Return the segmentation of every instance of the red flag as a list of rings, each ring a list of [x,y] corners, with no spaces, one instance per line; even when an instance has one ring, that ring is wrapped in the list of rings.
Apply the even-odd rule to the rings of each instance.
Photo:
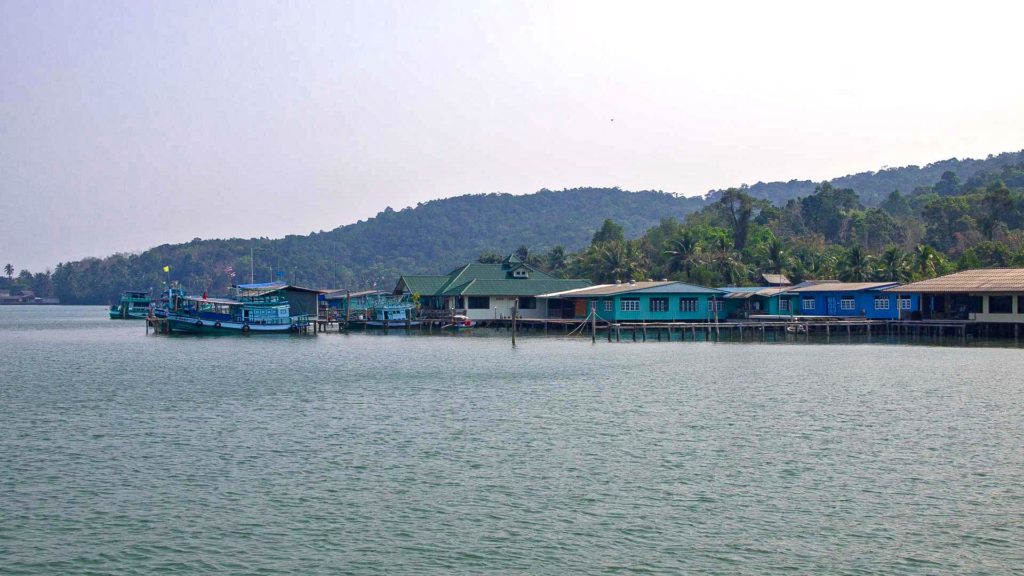
[[[202,297],[205,301],[207,299],[207,295],[206,291],[204,291]]]

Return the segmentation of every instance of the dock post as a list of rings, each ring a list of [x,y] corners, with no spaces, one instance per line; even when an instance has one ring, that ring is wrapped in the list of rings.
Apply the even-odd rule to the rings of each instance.
[[[646,322],[645,322],[643,323],[642,324],[642,328],[643,342],[647,342],[647,331]]]
[[[517,325],[518,307],[519,305],[518,298],[514,298],[512,319],[511,324],[511,332],[512,346],[516,348],[516,337]],[[453,310],[453,318],[454,316],[454,308]]]
[[[346,289],[345,314],[344,327],[343,331],[347,334],[349,330],[350,310],[350,291]]]
[[[596,343],[596,302],[591,302],[591,325],[592,339],[592,343]]]

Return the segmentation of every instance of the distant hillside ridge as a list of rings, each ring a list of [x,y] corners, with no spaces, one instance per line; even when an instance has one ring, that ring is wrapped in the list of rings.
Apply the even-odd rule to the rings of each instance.
[[[66,304],[109,303],[124,289],[160,289],[167,277],[162,267],[170,266],[170,278],[197,292],[224,293],[231,282],[248,281],[250,274],[250,248],[254,255],[252,263],[255,281],[280,280],[311,287],[356,288],[379,287],[390,289],[400,274],[439,274],[476,259],[484,252],[508,253],[523,245],[536,254],[559,245],[572,252],[587,245],[606,217],[621,223],[628,238],[638,237],[665,218],[681,218],[705,205],[701,197],[688,198],[660,191],[631,192],[615,188],[576,188],[559,191],[543,190],[526,196],[498,193],[468,195],[426,202],[397,211],[389,207],[374,217],[329,231],[279,238],[193,240],[182,244],[165,244],[137,254],[123,254],[59,264],[53,274],[54,291]]]
[[[944,172],[950,171],[956,174],[960,181],[966,181],[981,171],[998,172],[1003,166],[1024,163],[1024,150],[1016,152],[1007,152],[981,159],[961,159],[953,158],[928,164],[922,167],[914,165],[895,168],[886,167],[879,170],[848,175],[828,180],[834,187],[854,189],[862,202],[867,207],[879,206],[895,189],[906,195],[918,188],[931,186],[939,180]],[[758,182],[745,188],[745,192],[755,198],[768,200],[778,205],[783,205],[789,200],[813,194],[817,183],[809,180],[791,180],[787,182]],[[709,191],[704,197],[710,201],[718,201],[725,189]]]

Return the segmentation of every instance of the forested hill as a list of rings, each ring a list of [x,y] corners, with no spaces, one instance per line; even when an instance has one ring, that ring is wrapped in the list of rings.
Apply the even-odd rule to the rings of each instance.
[[[507,253],[525,245],[533,254],[559,246],[572,251],[586,246],[605,218],[613,218],[622,225],[628,237],[637,237],[666,217],[681,217],[704,206],[701,198],[687,198],[656,191],[629,192],[614,188],[581,188],[559,191],[544,190],[530,195],[490,194],[470,195],[432,201],[398,211],[388,208],[372,218],[326,232],[275,239],[194,240],[186,244],[162,245],[139,254],[120,254],[101,259],[93,258],[58,265],[52,276],[53,292],[66,304],[111,302],[123,289],[160,289],[165,276],[163,266],[171,266],[170,278],[194,290],[222,294],[232,281],[248,280],[250,268],[250,247],[254,252],[255,281],[278,279],[305,286],[362,288],[375,285],[389,288],[400,274],[444,273],[456,266],[476,259],[485,252]],[[237,274],[233,280],[227,271],[229,267]]]
[[[869,207],[878,206],[896,189],[905,194],[912,193],[919,188],[933,186],[947,170],[955,174],[960,181],[967,181],[981,171],[997,172],[1005,165],[1012,165],[1024,162],[1024,150],[1017,152],[1008,152],[997,155],[990,155],[984,159],[952,159],[935,162],[922,167],[913,165],[895,168],[886,167],[874,172],[864,172],[835,178],[829,181],[834,187],[856,190],[862,204]],[[788,200],[813,194],[818,183],[807,180],[792,180],[787,182],[758,182],[743,189],[751,197],[768,200],[778,205],[784,205]],[[713,201],[720,199],[725,190],[712,190],[706,196]]]

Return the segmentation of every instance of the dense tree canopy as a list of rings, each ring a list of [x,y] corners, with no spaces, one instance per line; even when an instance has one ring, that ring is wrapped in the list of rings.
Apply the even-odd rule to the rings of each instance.
[[[882,170],[871,179],[848,177],[805,187],[805,195],[787,199],[754,197],[755,187],[730,189],[704,198],[683,198],[661,192],[627,192],[616,189],[577,189],[528,195],[486,194],[438,200],[397,211],[388,208],[373,218],[327,232],[274,239],[194,240],[186,244],[160,246],[139,254],[121,254],[60,264],[51,272],[14,274],[13,265],[0,280],[0,288],[34,291],[39,296],[57,295],[64,303],[107,303],[125,289],[159,290],[168,279],[180,281],[192,290],[222,293],[234,281],[278,279],[314,287],[390,288],[399,274],[438,274],[469,261],[496,262],[513,251],[525,261],[563,277],[579,277],[601,282],[670,278],[711,286],[753,283],[761,272],[785,273],[795,281],[830,278],[910,281],[965,268],[1024,265],[1024,153],[997,156],[1020,160],[997,166],[993,158],[983,161],[947,161],[912,172],[935,174],[927,186]],[[865,201],[855,186],[840,182],[871,182],[872,201]],[[900,184],[880,194],[879,183],[900,180]]]

